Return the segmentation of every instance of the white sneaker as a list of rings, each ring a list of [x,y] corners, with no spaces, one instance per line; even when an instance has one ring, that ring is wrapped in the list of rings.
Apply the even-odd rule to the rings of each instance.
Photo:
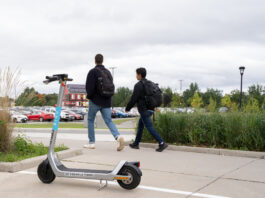
[[[119,136],[117,140],[119,144],[118,148],[117,146],[117,151],[120,151],[124,149],[124,138],[121,136]]]
[[[86,144],[82,147],[90,149],[95,149],[95,144],[88,144],[90,143]]]

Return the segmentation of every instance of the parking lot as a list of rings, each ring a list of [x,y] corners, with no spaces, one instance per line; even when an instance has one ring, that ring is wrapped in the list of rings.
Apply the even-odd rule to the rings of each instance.
[[[11,116],[10,119],[15,123],[32,123],[37,122],[41,123],[45,122],[49,122],[53,121],[55,114],[56,110],[55,107],[49,106],[45,106],[47,107],[13,107],[10,111]],[[61,113],[60,117],[60,121],[65,122],[80,122],[84,120],[86,115],[87,115],[88,108],[84,107],[63,107]],[[124,118],[130,118],[139,116],[139,112],[136,108],[132,108],[130,112],[125,112],[125,109],[121,107],[113,107],[111,116],[113,119]]]

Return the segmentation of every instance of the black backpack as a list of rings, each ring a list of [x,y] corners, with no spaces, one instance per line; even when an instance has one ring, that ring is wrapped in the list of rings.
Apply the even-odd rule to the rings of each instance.
[[[97,80],[97,90],[99,94],[100,95],[104,97],[109,98],[113,96],[115,91],[115,87],[113,81],[113,79],[110,72],[107,69],[103,68],[105,69],[96,68],[99,72],[100,74]]]
[[[145,99],[146,105],[148,109],[152,110],[157,107],[161,106],[162,102],[162,92],[159,87],[158,84],[153,82],[149,80],[143,79],[145,80],[141,80],[141,81],[143,84],[145,92]]]

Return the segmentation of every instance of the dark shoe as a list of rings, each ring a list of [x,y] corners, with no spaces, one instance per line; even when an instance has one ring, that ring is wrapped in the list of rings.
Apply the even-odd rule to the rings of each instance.
[[[139,149],[139,145],[136,145],[132,143],[128,145],[133,149]]]
[[[168,144],[164,143],[162,144],[160,144],[158,148],[156,150],[157,152],[161,152],[168,147]]]

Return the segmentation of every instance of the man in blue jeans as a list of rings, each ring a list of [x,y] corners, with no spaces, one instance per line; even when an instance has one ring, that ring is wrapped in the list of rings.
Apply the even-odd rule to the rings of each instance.
[[[97,112],[100,111],[104,120],[106,124],[110,130],[113,136],[118,142],[119,144],[116,151],[121,151],[124,147],[124,138],[121,136],[111,118],[111,96],[105,95],[102,89],[101,83],[107,82],[106,86],[110,86],[114,83],[110,72],[102,65],[103,61],[103,57],[100,53],[95,56],[95,62],[96,66],[90,70],[87,76],[86,83],[87,98],[89,99],[88,123],[88,135],[89,141],[87,145],[86,143],[83,147],[93,149],[95,148],[95,138],[94,123]],[[114,84],[113,87],[114,90]]]
[[[136,77],[139,82],[135,84],[134,88],[133,93],[129,102],[127,105],[126,109],[127,113],[136,103],[137,107],[140,114],[140,118],[138,124],[137,134],[134,142],[128,146],[134,149],[139,149],[139,144],[141,140],[143,132],[144,126],[146,127],[148,131],[159,144],[158,148],[155,150],[158,152],[162,152],[165,148],[169,147],[168,146],[163,140],[152,124],[151,117],[154,113],[154,109],[148,109],[145,100],[145,89],[142,81],[146,81],[146,69],[144,68],[140,68],[136,69]]]

